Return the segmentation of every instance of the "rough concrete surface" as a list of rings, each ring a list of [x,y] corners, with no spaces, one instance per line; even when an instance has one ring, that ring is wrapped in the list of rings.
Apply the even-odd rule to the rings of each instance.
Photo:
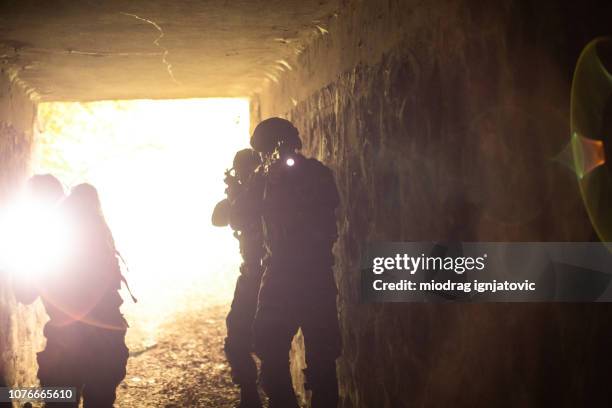
[[[43,348],[42,325],[47,318],[39,301],[32,306],[17,305],[11,291],[8,271],[0,270],[0,381],[9,385],[33,385],[37,384],[35,352]],[[27,175],[28,164],[31,150],[32,134],[36,112],[36,104],[27,88],[12,75],[4,71],[0,75],[0,211],[6,207],[7,199]]]
[[[306,0],[282,1],[278,0],[148,1],[79,1],[65,0],[49,2],[31,0],[5,1],[0,2],[0,61],[18,70],[21,78],[36,89],[45,100],[72,100],[76,101],[116,99],[248,96],[264,83],[265,79],[276,81],[280,73],[288,70],[309,39],[320,34],[320,22],[336,10],[336,0]]]
[[[610,9],[593,3],[564,5],[557,2],[504,2],[486,5],[468,1],[432,2],[375,2],[345,1],[328,35],[315,41],[299,58],[297,68],[254,98],[252,109],[256,120],[278,115],[291,119],[301,131],[306,152],[334,168],[342,200],[339,216],[340,237],[335,249],[344,352],[338,365],[344,407],[394,407],[588,406],[610,396],[605,382],[612,323],[610,305],[561,305],[513,304],[461,305],[402,304],[366,305],[359,302],[359,259],[368,241],[455,240],[478,241],[579,241],[592,239],[592,230],[581,202],[575,176],[555,159],[569,140],[569,94],[572,69],[582,47],[593,38],[609,32]]]

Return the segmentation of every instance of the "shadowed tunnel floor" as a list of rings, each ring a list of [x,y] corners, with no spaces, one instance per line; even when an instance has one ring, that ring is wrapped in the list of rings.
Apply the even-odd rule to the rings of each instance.
[[[116,407],[183,407],[187,406],[229,408],[235,406],[238,401],[238,392],[231,381],[230,372],[223,351],[223,343],[226,332],[225,318],[229,305],[217,305],[213,306],[203,306],[175,316],[159,326],[156,344],[143,349],[128,343],[131,349],[125,381],[118,387]]]

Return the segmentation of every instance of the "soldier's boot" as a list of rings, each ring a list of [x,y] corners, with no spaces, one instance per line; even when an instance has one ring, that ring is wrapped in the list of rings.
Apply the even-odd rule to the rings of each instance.
[[[261,372],[262,376],[262,385],[269,400],[269,408],[299,408],[292,384],[289,368],[289,362],[287,357],[273,362],[262,360]]]
[[[294,394],[292,390],[291,394],[287,393],[279,394],[275,394],[273,393],[269,395],[269,408],[300,408],[300,407]]]
[[[225,340],[224,350],[231,369],[232,381],[240,387],[240,402],[236,408],[261,408],[262,404],[258,393],[257,384],[257,367],[253,357],[250,351],[250,345],[241,341],[237,336],[231,337],[228,336]],[[231,319],[228,315],[228,332],[231,325]]]
[[[336,408],[338,404],[339,397],[338,396],[338,391],[337,387],[325,387],[328,389],[318,389],[312,391],[311,404],[311,408]]]
[[[262,408],[263,406],[257,389],[257,385],[254,383],[252,384],[246,384],[240,386],[240,402],[237,408]]]
[[[316,364],[304,370],[307,382],[305,387],[312,392],[311,403],[311,408],[337,408],[339,398],[337,380],[335,361],[330,359],[329,361],[316,361]]]

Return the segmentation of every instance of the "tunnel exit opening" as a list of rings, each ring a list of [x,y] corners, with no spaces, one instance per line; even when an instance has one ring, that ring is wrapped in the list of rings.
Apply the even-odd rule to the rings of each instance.
[[[133,305],[125,292],[123,310],[132,328],[129,332],[129,343],[154,343],[158,326],[174,314],[200,307],[229,302],[240,262],[238,246],[229,229],[211,227],[210,218],[215,203],[224,197],[223,172],[230,165],[236,151],[248,146],[249,114],[248,99],[215,98],[178,100],[132,100],[87,102],[56,102],[40,104],[35,132],[35,150],[31,169],[33,173],[53,173],[69,188],[81,182],[91,183],[98,188],[104,212],[117,244],[129,268],[125,274],[139,303]]]

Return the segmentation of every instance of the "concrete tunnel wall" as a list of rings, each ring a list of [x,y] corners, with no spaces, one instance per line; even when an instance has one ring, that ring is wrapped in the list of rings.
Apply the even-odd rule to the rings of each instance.
[[[0,271],[0,382],[9,386],[32,386],[37,384],[36,374],[37,366],[35,356],[36,351],[41,350],[43,345],[42,325],[47,316],[39,300],[35,304],[28,306],[17,304],[11,290],[9,278],[6,271]],[[2,70],[0,74],[0,210],[6,206],[7,199],[23,181],[27,175],[36,113],[36,94],[28,88],[12,73]]]
[[[593,234],[579,196],[574,175],[552,160],[569,140],[569,89],[573,66],[583,45],[596,36],[610,33],[607,2],[582,2],[564,6],[555,1],[503,1],[493,4],[464,0],[427,2],[343,0],[338,14],[321,24],[320,37],[300,54],[294,65],[252,99],[253,121],[276,115],[290,118],[302,132],[306,154],[317,157],[334,169],[342,200],[338,222],[340,237],[335,249],[344,352],[338,364],[343,407],[384,407],[597,406],[594,399],[610,391],[608,386],[612,319],[611,305],[494,304],[478,305],[389,304],[365,305],[359,302],[359,258],[367,241],[452,239],[489,241],[588,240]],[[14,75],[3,71],[0,77],[0,205],[27,173],[37,99]],[[42,349],[41,326],[45,314],[39,306],[16,305],[4,274],[0,274],[0,376],[8,384],[35,384],[35,351]],[[298,346],[293,356],[299,361],[303,354]]]
[[[597,36],[610,33],[610,6],[593,2],[562,5],[555,1],[507,1],[488,3],[461,0],[428,2],[343,0],[339,14],[326,23],[327,30],[298,57],[297,64],[252,100],[253,123],[274,115],[291,119],[301,132],[306,154],[319,158],[334,170],[342,201],[339,211],[335,274],[340,292],[338,302],[345,351],[337,364],[344,407],[492,407],[591,406],[599,398],[610,393],[608,385],[612,312],[609,304],[359,304],[359,258],[368,241],[416,241],[450,239],[472,241],[589,241],[594,236],[581,202],[575,176],[554,159],[569,141],[569,94],[573,67],[583,46]],[[294,346],[294,377],[300,380],[304,354],[299,341]]]

